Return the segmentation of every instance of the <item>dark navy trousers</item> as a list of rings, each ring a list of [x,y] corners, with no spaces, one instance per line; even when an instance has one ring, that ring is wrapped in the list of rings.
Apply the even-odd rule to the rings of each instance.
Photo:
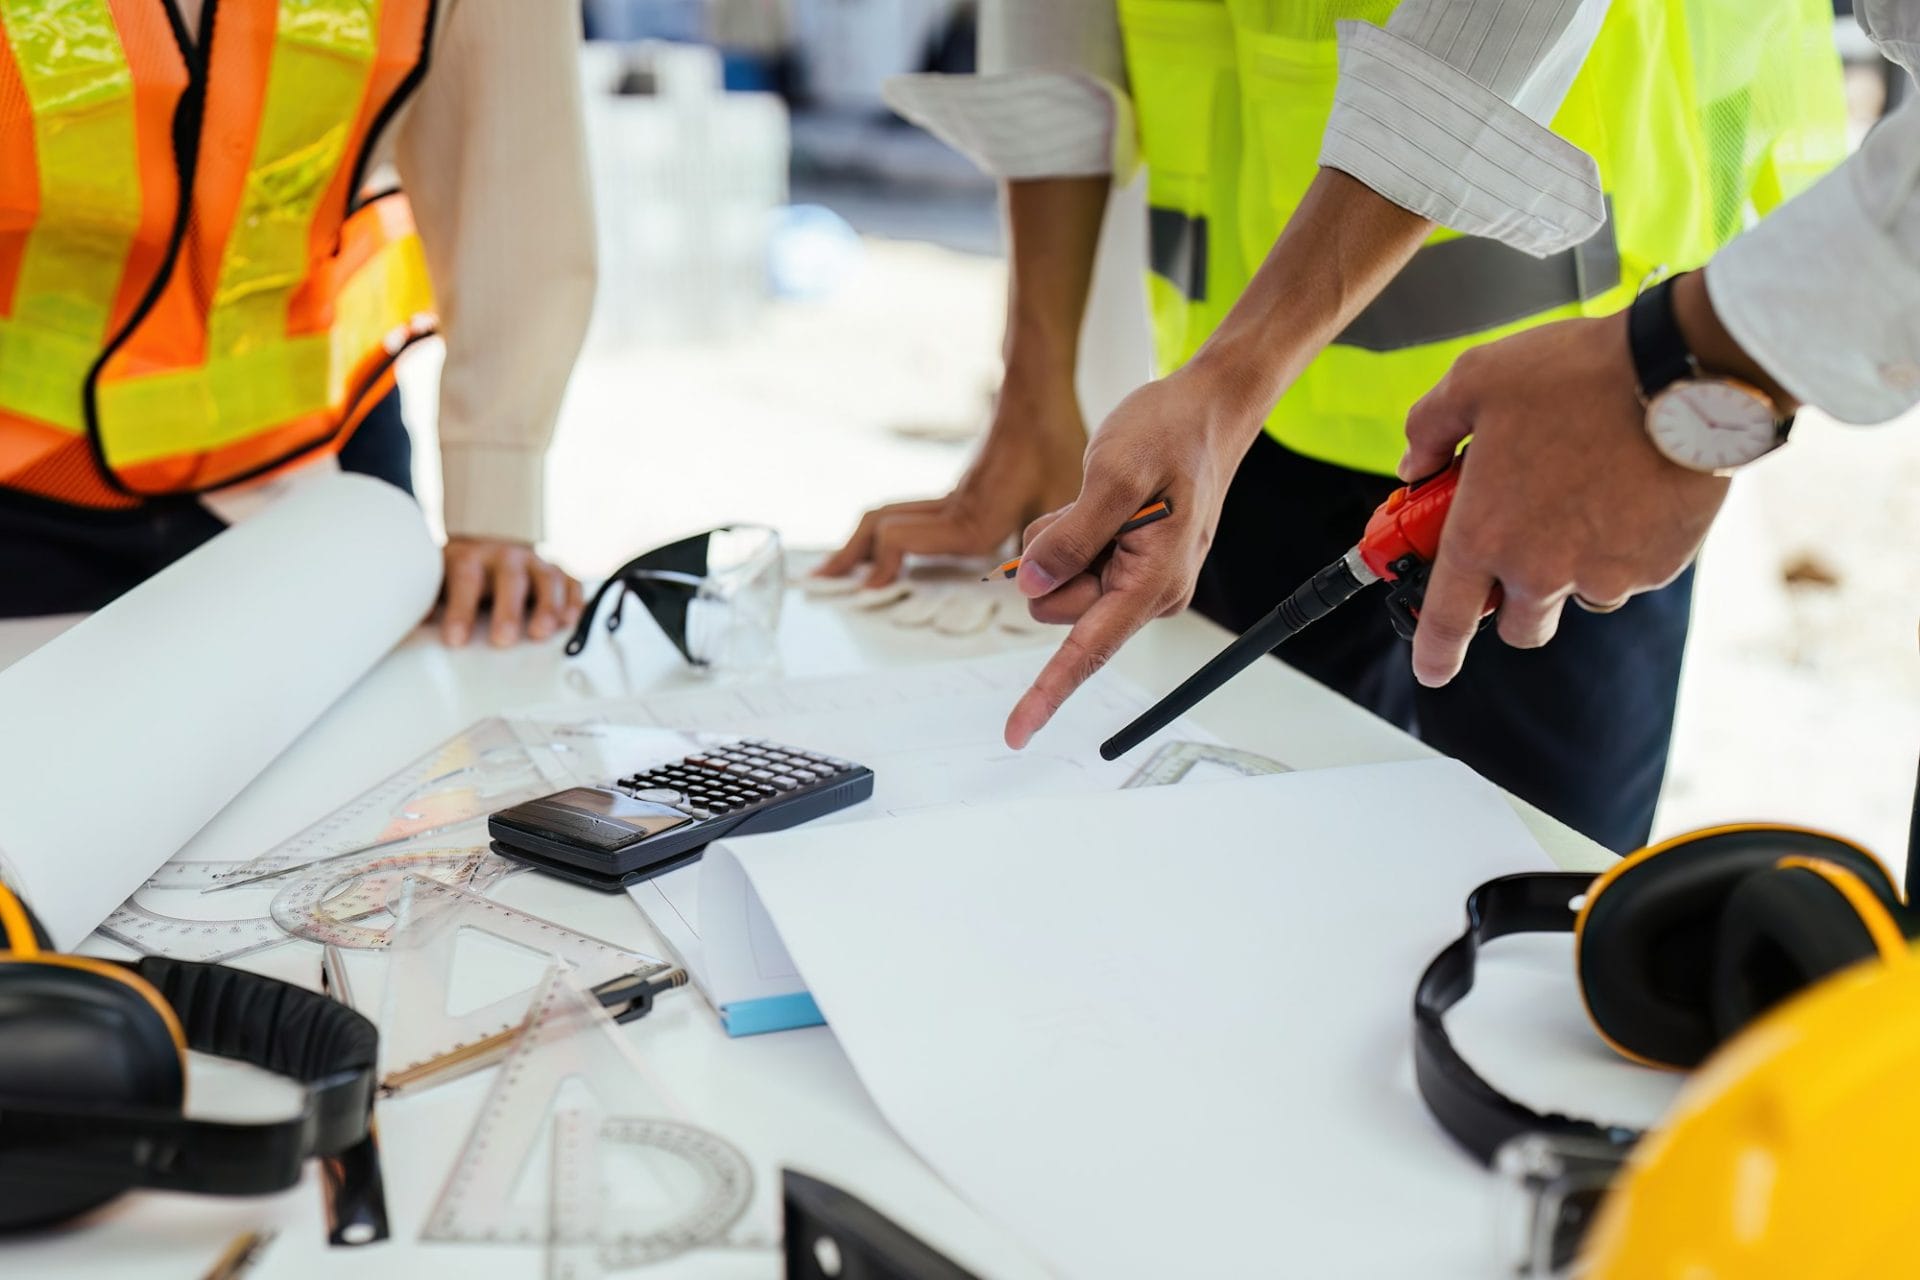
[[[1613,614],[1597,615],[1569,606],[1553,643],[1536,651],[1508,648],[1490,629],[1474,642],[1461,675],[1443,690],[1425,690],[1411,677],[1410,646],[1395,634],[1378,590],[1369,591],[1281,646],[1275,656],[1405,729],[1618,853],[1645,844],[1664,776],[1691,603],[1692,569],[1668,588],[1638,597]],[[1238,633],[1270,610],[1285,593],[1348,550],[1396,481],[1307,459],[1262,435],[1235,476],[1194,603],[1202,613]],[[1417,832],[1420,814],[1400,814],[1403,829]]]
[[[0,489],[0,617],[25,617],[96,610],[214,537],[227,526],[192,497],[157,499],[125,511],[76,508]],[[338,456],[342,469],[375,476],[411,493],[411,445],[401,415],[399,393],[394,390],[370,411]]]

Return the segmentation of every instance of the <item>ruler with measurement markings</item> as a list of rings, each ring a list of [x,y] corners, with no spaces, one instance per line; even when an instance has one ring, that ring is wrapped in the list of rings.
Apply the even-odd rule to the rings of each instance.
[[[1122,789],[1176,785],[1207,780],[1222,776],[1262,776],[1292,771],[1288,766],[1259,754],[1211,743],[1177,741],[1163,745],[1122,785]]]
[[[422,1238],[428,1241],[552,1246],[557,1237],[578,1264],[578,1248],[592,1238],[601,1264],[612,1269],[653,1262],[704,1246],[724,1243],[752,1202],[754,1175],[744,1156],[722,1136],[673,1116],[664,1091],[618,1035],[615,1025],[593,996],[556,965],[541,983],[517,1043],[497,1076],[427,1221]],[[647,1189],[645,1207],[612,1200],[598,1163],[617,1151],[628,1181]],[[557,1164],[545,1186],[527,1187],[525,1176],[542,1141]],[[557,1107],[563,1085],[594,1100],[582,1117]],[[567,1197],[589,1198],[553,1213],[554,1188]]]

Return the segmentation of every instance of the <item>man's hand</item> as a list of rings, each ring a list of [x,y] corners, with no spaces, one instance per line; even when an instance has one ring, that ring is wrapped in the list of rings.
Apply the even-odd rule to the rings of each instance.
[[[1413,255],[1434,224],[1392,203],[1344,172],[1322,169],[1252,281],[1214,333],[1179,371],[1134,393],[1110,414],[1088,446],[1082,494],[1068,507],[1031,528],[1019,584],[1037,620],[1074,623],[1066,641],[1013,710],[1005,728],[1008,745],[1021,749],[1065,700],[1149,620],[1181,610],[1190,600],[1234,472],[1285,389]],[[1173,517],[1128,534],[1110,557],[1103,554],[1121,524],[1147,504],[1162,496],[1173,502]]]
[[[525,637],[538,642],[576,624],[583,603],[580,584],[559,568],[543,560],[527,544],[495,539],[451,537],[444,548],[444,606],[440,628],[445,643],[456,648],[469,643],[483,601],[490,603],[489,641],[496,647],[510,646],[520,640],[524,623]]]
[[[1133,392],[1102,424],[1086,450],[1084,484],[1076,501],[1030,526],[1017,583],[1037,621],[1073,624],[1064,642],[1011,713],[1004,732],[1007,744],[1018,751],[1051,718],[1068,696],[1110,660],[1123,643],[1151,619],[1179,612],[1189,604],[1233,474],[1258,425],[1257,411],[1240,396],[1206,384],[1207,374],[1193,365]],[[1108,554],[1121,524],[1160,497],[1172,502],[1173,516],[1124,535]]]
[[[1086,435],[1069,368],[1056,376],[1003,385],[994,419],[981,451],[953,492],[944,498],[887,505],[866,513],[845,545],[815,570],[821,576],[842,577],[864,562],[870,565],[866,586],[883,586],[897,579],[907,555],[990,555],[1036,517],[1071,500],[1079,489]]]
[[[1397,471],[1407,481],[1441,470],[1466,436],[1472,440],[1422,605],[1413,651],[1414,674],[1426,686],[1444,685],[1458,673],[1492,586],[1502,588],[1498,633],[1510,645],[1531,649],[1551,640],[1567,598],[1603,613],[1673,580],[1694,558],[1724,498],[1729,481],[1680,467],[1661,456],[1647,438],[1622,314],[1546,325],[1468,352],[1408,415],[1409,448]]]

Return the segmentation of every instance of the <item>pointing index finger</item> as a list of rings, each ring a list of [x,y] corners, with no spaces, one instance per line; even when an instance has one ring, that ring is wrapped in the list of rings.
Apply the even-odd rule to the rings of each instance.
[[[1068,697],[1109,662],[1123,644],[1158,612],[1140,594],[1117,591],[1103,595],[1082,616],[1011,712],[1005,728],[1005,742],[1015,750],[1023,750],[1035,734],[1052,718]]]

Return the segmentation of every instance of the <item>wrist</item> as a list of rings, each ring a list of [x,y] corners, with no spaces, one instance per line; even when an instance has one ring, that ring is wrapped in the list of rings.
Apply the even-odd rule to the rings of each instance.
[[[1707,290],[1704,271],[1692,271],[1676,280],[1673,287],[1674,317],[1688,350],[1704,373],[1737,379],[1765,393],[1774,403],[1783,416],[1795,413],[1799,404],[1762,366],[1744,351],[1721,324]]]
[[[1192,420],[1196,429],[1226,445],[1244,449],[1259,433],[1284,385],[1260,359],[1250,357],[1231,338],[1217,343],[1211,340],[1185,365],[1169,377],[1186,383],[1196,408]]]
[[[1002,352],[1007,378],[1042,385],[1072,384],[1076,374],[1080,333],[1077,321],[1064,316],[1052,317],[1017,307],[1008,320]]]
[[[1008,437],[1045,443],[1072,441],[1076,448],[1084,445],[1086,433],[1080,414],[1077,388],[1071,372],[1052,368],[1008,366],[996,396],[988,431],[989,438]]]

